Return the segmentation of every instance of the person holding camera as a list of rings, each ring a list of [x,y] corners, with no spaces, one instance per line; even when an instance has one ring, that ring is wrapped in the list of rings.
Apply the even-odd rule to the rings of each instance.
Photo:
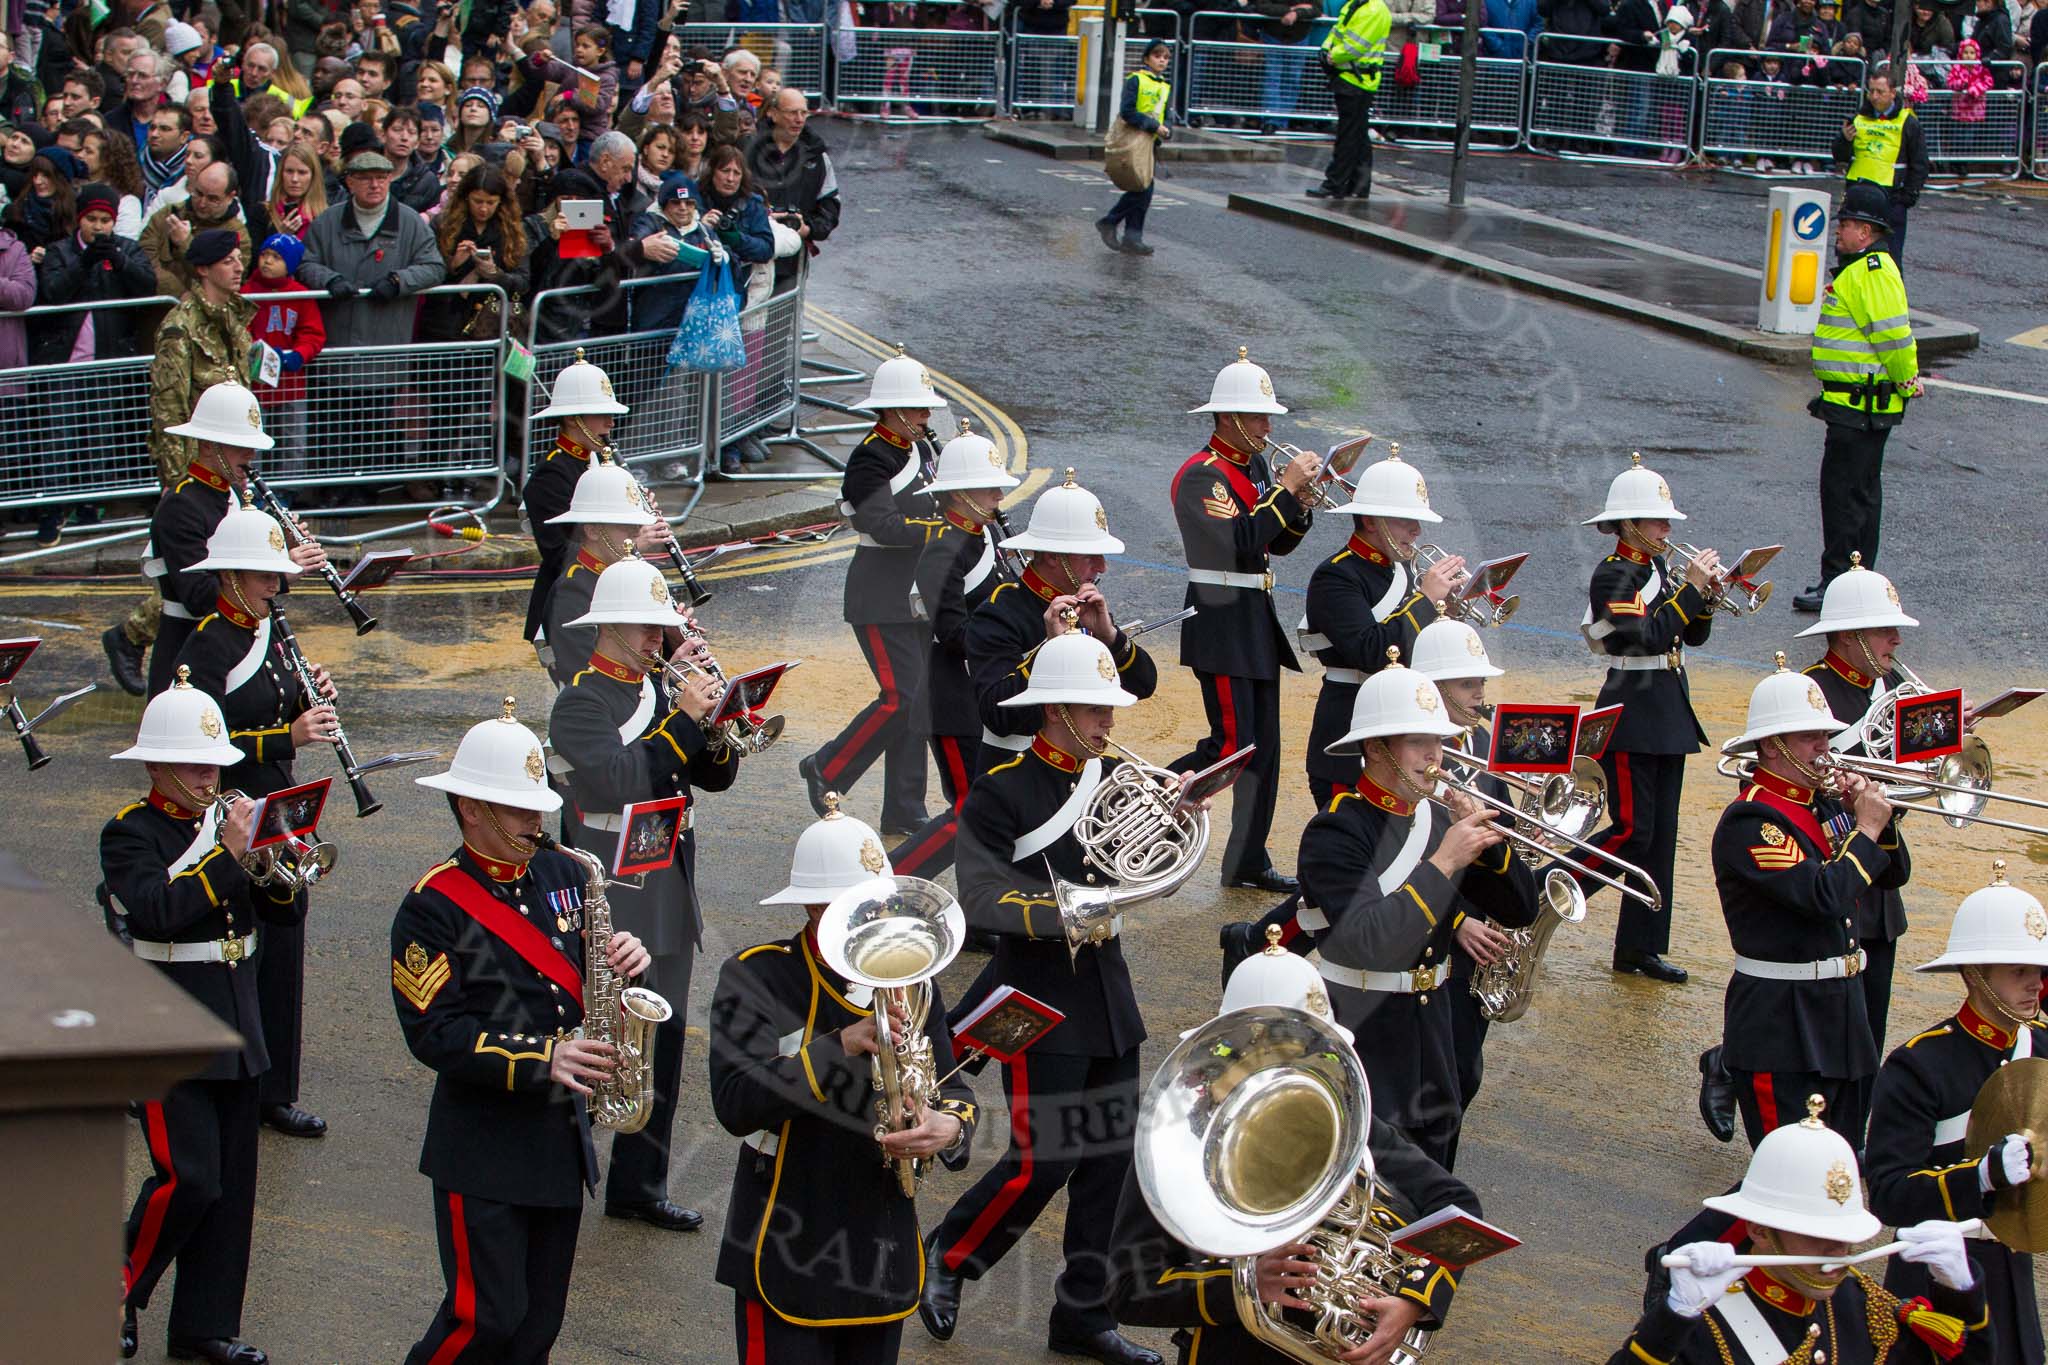
[[[775,289],[779,293],[793,284],[805,256],[832,233],[840,221],[841,205],[836,174],[826,144],[809,126],[809,99],[795,86],[786,86],[765,106],[767,126],[757,131],[745,148],[748,169],[771,209],[771,216],[799,234],[806,244],[806,251],[775,260]]]

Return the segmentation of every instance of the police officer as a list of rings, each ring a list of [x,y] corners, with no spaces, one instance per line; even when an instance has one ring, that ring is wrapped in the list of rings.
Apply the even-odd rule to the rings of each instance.
[[[1882,511],[1882,458],[1889,431],[1903,420],[1906,402],[1921,391],[1906,294],[1896,263],[1886,249],[1889,208],[1884,191],[1873,183],[1851,182],[1836,217],[1837,270],[1828,287],[1810,351],[1812,369],[1822,391],[1809,403],[1809,411],[1828,425],[1819,480],[1823,543],[1819,582],[1794,598],[1795,610],[1819,611],[1824,587],[1849,567],[1850,551],[1860,551],[1863,567],[1876,568]]]
[[[1316,935],[1312,960],[1329,984],[1338,1019],[1364,1040],[1359,1050],[1373,1089],[1374,1112],[1446,1169],[1452,1168],[1463,1110],[1450,995],[1450,956],[1458,931],[1471,914],[1483,914],[1501,926],[1520,927],[1532,922],[1536,908],[1533,877],[1493,823],[1492,811],[1455,790],[1433,802],[1445,740],[1461,733],[1434,683],[1392,661],[1358,688],[1351,727],[1336,743],[1364,755],[1360,781],[1309,822],[1301,838],[1302,923]]]
[[[1668,1290],[1652,1304],[1608,1365],[1723,1365],[1729,1361],[1799,1360],[1830,1365],[1929,1365],[1950,1360],[1986,1365],[1994,1359],[1983,1284],[1955,1222],[1929,1221],[1898,1229],[1905,1246],[1896,1257],[1929,1277],[1926,1303],[1903,1302],[1856,1267],[1827,1267],[1826,1258],[1846,1256],[1878,1235],[1884,1225],[1866,1209],[1854,1149],[1818,1116],[1823,1104],[1817,1094],[1806,1101],[1807,1118],[1773,1130],[1756,1148],[1739,1189],[1702,1202],[1725,1220],[1745,1220],[1757,1254],[1810,1256],[1812,1265],[1755,1267],[1737,1264],[1737,1250],[1727,1242],[1704,1240],[1678,1247]]]
[[[549,519],[549,524],[567,528],[574,536],[573,554],[545,601],[542,636],[535,640],[535,649],[558,688],[587,666],[595,643],[595,628],[568,625],[588,611],[599,577],[605,568],[637,552],[644,553],[667,534],[667,524],[649,508],[646,496],[631,471],[613,462],[609,448],[601,448],[578,479],[568,508]]]
[[[151,696],[170,684],[180,650],[196,622],[213,609],[219,593],[212,574],[192,569],[205,556],[207,540],[229,508],[247,500],[246,472],[257,451],[272,449],[275,441],[263,431],[261,409],[252,393],[237,382],[209,386],[194,407],[191,421],[167,430],[172,436],[189,437],[194,442],[192,459],[183,476],[164,493],[152,517],[150,544],[144,563],[144,574],[155,579],[163,601],[163,621],[150,657],[149,690]],[[287,553],[302,568],[316,568],[327,562],[324,550],[309,536]]]
[[[1206,1360],[1280,1365],[1294,1358],[1252,1339],[1234,1307],[1231,1261],[1194,1253],[1162,1226],[1133,1173],[1126,1179],[1116,1210],[1110,1297],[1119,1320],[1127,1325],[1174,1328],[1180,1365]],[[1454,1205],[1477,1217],[1480,1204],[1472,1191],[1376,1116],[1370,1119],[1368,1142],[1374,1177],[1373,1225],[1383,1233],[1394,1233],[1417,1218]],[[1277,1006],[1312,1014],[1350,1042],[1353,1033],[1335,1021],[1315,967],[1279,946],[1276,933],[1268,947],[1236,968],[1226,986],[1219,1016],[1254,1006]],[[1404,1282],[1396,1295],[1371,1297],[1358,1307],[1375,1319],[1362,1359],[1383,1358],[1413,1326],[1441,1330],[1458,1285],[1457,1273],[1441,1266],[1421,1280]],[[1307,1309],[1303,1294],[1315,1281],[1317,1253],[1307,1244],[1291,1241],[1255,1258],[1260,1301],[1281,1308]]]
[[[522,515],[534,537],[540,558],[529,599],[524,636],[533,640],[543,625],[546,600],[572,554],[570,525],[554,520],[571,505],[576,485],[597,450],[606,444],[617,418],[630,412],[627,406],[617,400],[605,371],[586,361],[579,346],[574,361],[556,376],[549,405],[533,415],[537,419],[559,419],[554,445],[533,464],[521,494]]]
[[[930,745],[949,805],[897,846],[894,859],[903,874],[931,878],[953,863],[958,809],[972,781],[982,770],[976,701],[968,661],[967,637],[972,614],[1007,579],[997,552],[993,518],[1004,492],[1017,486],[991,441],[971,431],[967,418],[961,418],[959,432],[941,451],[934,478],[924,491],[939,501],[937,516],[915,519],[925,534],[914,578],[920,606],[931,627],[924,688]]]
[[[722,686],[703,674],[675,690],[648,670],[661,662],[665,631],[680,631],[684,622],[657,567],[630,556],[602,570],[587,613],[566,623],[596,630],[587,663],[558,692],[549,719],[558,779],[571,800],[563,815],[564,841],[609,863],[625,828],[623,810],[630,803],[730,788],[738,773],[739,753],[703,727],[722,697]],[[694,805],[685,808],[674,864],[648,873],[643,887],[619,886],[610,895],[616,924],[636,934],[653,958],[648,984],[675,1007],[654,1032],[654,1109],[644,1128],[614,1138],[605,1199],[606,1216],[640,1220],[667,1230],[695,1230],[702,1216],[668,1199],[671,1128],[678,1093],[693,955],[702,941],[702,919],[694,889]],[[684,641],[668,656],[673,662],[696,657],[701,642]]]
[[[447,1291],[428,1330],[406,1356],[406,1365],[536,1364],[547,1359],[564,1317],[585,1191],[595,1188],[597,1167],[584,1098],[614,1071],[614,1047],[581,1038],[585,962],[584,871],[568,855],[539,849],[542,817],[562,803],[546,784],[540,741],[516,719],[508,697],[501,718],[477,723],[464,735],[448,771],[415,780],[445,793],[462,838],[458,850],[418,881],[402,901],[390,929],[392,997],[410,1051],[437,1074],[419,1168],[433,1183],[437,1237]],[[637,975],[649,965],[647,951],[630,931],[614,930],[605,957],[620,980]]]
[[[1971,1110],[1984,1083],[2008,1061],[2041,1055],[2045,1037],[2039,1007],[2044,967],[2048,967],[2048,914],[2035,896],[2005,881],[2003,860],[1994,862],[1993,882],[1963,899],[1952,923],[1946,952],[1915,971],[1959,973],[1965,997],[1956,1013],[1895,1049],[1879,1071],[1870,1118],[1866,1165],[1873,1214],[1892,1224],[1905,1224],[1926,1217],[1965,1219],[1990,1214],[2005,1193],[2033,1178],[2032,1141],[2026,1134],[2002,1135],[1973,1160],[1964,1151]],[[1983,1278],[2001,1365],[2042,1365],[2044,1346],[2031,1259],[1985,1233],[1971,1241],[1971,1256]],[[1905,1299],[1930,1293],[1925,1270],[1894,1262],[1886,1274],[1885,1287]]]
[[[1160,1356],[1121,1337],[1105,1298],[1111,1209],[1128,1170],[1137,1096],[1138,1049],[1146,1036],[1120,940],[1114,933],[1071,952],[1052,879],[1083,885],[1100,883],[1072,829],[1100,782],[1122,761],[1106,753],[1116,710],[1138,699],[1121,686],[1109,646],[1095,636],[1071,630],[1045,643],[1036,653],[1029,685],[1010,704],[1042,707],[1042,725],[1029,750],[997,766],[974,784],[961,813],[957,871],[968,922],[998,935],[991,975],[1059,1010],[1064,1019],[1002,1074],[1013,1122],[1009,1149],[951,1209],[929,1237],[920,1316],[936,1338],[950,1340],[957,1326],[961,1280],[980,1278],[1011,1249],[1059,1189],[1067,1189],[1068,1212],[1047,1348],[1119,1365],[1158,1365]]]
[[[1065,613],[1076,612],[1079,627],[1109,645],[1122,686],[1142,701],[1155,694],[1158,669],[1148,652],[1115,625],[1113,613],[1101,587],[1109,555],[1122,554],[1126,545],[1109,533],[1106,513],[1097,497],[1075,482],[1075,471],[1068,467],[1063,484],[1045,491],[1035,502],[1026,529],[999,542],[999,548],[1029,554],[1017,581],[998,584],[968,620],[965,645],[981,728],[981,770],[985,772],[1027,750],[1044,720],[1039,707],[1010,704],[1028,686],[1030,658],[1043,643],[1066,632]]]
[[[862,407],[878,414],[875,428],[847,459],[840,507],[860,536],[845,583],[843,613],[877,682],[878,694],[830,742],[798,762],[814,811],[822,815],[825,790],[848,791],[878,758],[884,759],[884,793],[880,826],[885,835],[911,834],[925,823],[926,762],[918,710],[928,650],[929,623],[918,618],[910,600],[924,532],[910,521],[933,516],[934,502],[921,490],[936,456],[927,435],[931,415],[947,404],[932,388],[928,371],[900,351],[878,367]]]
[[[1295,879],[1274,869],[1266,848],[1280,767],[1279,678],[1281,668],[1300,671],[1272,604],[1271,556],[1290,554],[1310,529],[1320,458],[1305,451],[1272,476],[1263,452],[1274,415],[1288,412],[1274,397],[1271,379],[1240,347],[1238,360],[1218,371],[1209,401],[1192,412],[1213,414],[1214,430],[1204,447],[1186,460],[1173,479],[1171,497],[1190,572],[1184,603],[1200,613],[1182,627],[1181,662],[1197,673],[1211,734],[1171,768],[1196,771],[1251,745],[1258,749],[1234,787],[1231,826],[1223,861],[1222,884],[1286,894],[1295,888]]]
[[[1372,103],[1381,83],[1385,46],[1392,27],[1391,11],[1384,0],[1347,0],[1320,49],[1338,120],[1331,160],[1322,183],[1307,190],[1308,196],[1323,199],[1367,198],[1371,194],[1372,150],[1369,128]]]
[[[169,1354],[237,1365],[265,1365],[266,1353],[238,1340],[249,1259],[258,1164],[258,1079],[268,1066],[257,974],[244,963],[270,931],[297,920],[303,908],[287,891],[253,884],[240,863],[251,842],[255,805],[245,800],[225,809],[217,800],[221,767],[244,762],[213,699],[190,685],[188,673],[146,705],[134,745],[112,757],[144,763],[151,784],[144,799],[125,806],[103,828],[100,839],[103,905],[137,956],[151,962],[240,1035],[241,1044],[138,1110],[153,1173],[143,1184],[127,1221],[121,1354],[131,1358],[138,1350],[137,1316],[174,1260],[178,1268],[168,1326]]]
[[[1705,594],[1719,568],[1718,554],[1708,549],[1690,563],[1682,580],[1674,581],[1664,558],[1673,521],[1684,520],[1664,480],[1632,454],[1630,467],[1612,480],[1603,509],[1585,523],[1617,538],[1614,549],[1593,571],[1581,632],[1591,649],[1609,663],[1597,706],[1624,706],[1600,763],[1607,782],[1610,826],[1592,837],[1597,846],[1648,871],[1662,897],[1663,910],[1653,910],[1632,898],[1622,897],[1614,943],[1613,970],[1638,973],[1661,983],[1683,983],[1688,973],[1663,957],[1669,946],[1679,809],[1686,759],[1706,738],[1692,709],[1682,647],[1705,645],[1713,626]]]
[[[260,798],[294,785],[293,760],[302,746],[334,739],[340,725],[331,702],[335,690],[324,669],[314,668],[322,697],[308,699],[272,625],[272,600],[301,569],[286,553],[283,529],[269,515],[249,507],[229,510],[208,541],[208,554],[192,571],[217,576],[219,594],[212,613],[197,623],[177,657],[197,688],[220,699],[231,740],[247,757],[223,773],[223,788]],[[297,921],[268,931],[256,958],[266,1047],[271,1063],[258,1086],[263,1122],[289,1136],[315,1138],[325,1135],[325,1121],[297,1105],[302,1071],[302,1026],[305,990],[304,891],[299,892]]]
[[[1885,191],[1891,254],[1896,264],[1903,261],[1908,211],[1916,203],[1930,171],[1923,130],[1913,112],[1898,96],[1889,70],[1879,67],[1867,77],[1864,102],[1855,117],[1844,121],[1833,145],[1833,162],[1844,170],[1846,184],[1867,183]]]
[[[893,873],[873,829],[838,812],[836,794],[827,794],[828,814],[798,837],[788,884],[760,904],[802,907],[807,921],[790,936],[741,949],[722,966],[711,1012],[710,1099],[721,1125],[741,1140],[715,1278],[733,1290],[737,1360],[796,1365],[894,1365],[904,1323],[918,1305],[921,1254],[915,1200],[903,1193],[887,1157],[937,1157],[955,1171],[967,1164],[976,1110],[970,1085],[951,1076],[916,1123],[876,1141],[871,1057],[878,1051],[871,988],[851,984],[826,962],[816,942],[820,918],[838,896]],[[943,1069],[953,1050],[936,981],[924,1035]],[[819,1273],[818,1267],[839,1256],[849,1234],[858,1238],[864,1260],[855,1274]]]

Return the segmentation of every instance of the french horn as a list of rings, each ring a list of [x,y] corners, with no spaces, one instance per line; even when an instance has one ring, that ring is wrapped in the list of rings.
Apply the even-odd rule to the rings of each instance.
[[[1123,907],[1172,894],[1190,877],[1205,856],[1210,830],[1208,811],[1182,803],[1184,775],[1148,763],[1122,745],[1106,741],[1127,759],[1107,772],[1072,829],[1088,864],[1117,884],[1099,887],[1054,879],[1053,887],[1071,960],[1076,961],[1082,947],[1114,938]]]

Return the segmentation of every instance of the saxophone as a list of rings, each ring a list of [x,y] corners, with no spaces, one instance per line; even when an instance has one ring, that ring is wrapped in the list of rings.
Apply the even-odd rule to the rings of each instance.
[[[666,998],[648,988],[622,985],[607,961],[607,953],[613,932],[604,863],[590,853],[564,845],[542,831],[534,835],[539,848],[556,850],[577,862],[585,873],[586,956],[584,1019],[577,1035],[586,1040],[607,1043],[615,1049],[616,1065],[610,1079],[594,1082],[587,1106],[591,1123],[622,1133],[639,1132],[650,1120],[654,1100],[652,1066],[654,1028],[674,1015]]]
[[[1529,1006],[1541,961],[1553,934],[1561,925],[1581,923],[1586,915],[1585,897],[1575,880],[1560,869],[1552,869],[1545,875],[1536,921],[1520,929],[1492,925],[1507,936],[1510,945],[1493,964],[1475,964],[1469,985],[1470,993],[1479,1000],[1482,1015],[1492,1023],[1512,1022],[1522,1017]]]

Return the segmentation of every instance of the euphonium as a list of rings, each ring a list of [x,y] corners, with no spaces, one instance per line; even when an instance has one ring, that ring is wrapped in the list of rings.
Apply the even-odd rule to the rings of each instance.
[[[674,1010],[664,997],[648,988],[622,985],[606,959],[613,929],[607,894],[608,879],[603,862],[589,853],[561,844],[543,832],[535,833],[536,845],[568,855],[583,868],[585,879],[586,960],[583,1022],[578,1034],[585,1040],[609,1044],[615,1049],[615,1068],[609,1078],[593,1082],[587,1106],[591,1122],[619,1133],[635,1133],[647,1125],[654,1105],[652,1062],[655,1028],[671,1018]]]
[[[1183,775],[1150,764],[1112,740],[1105,745],[1120,750],[1128,760],[1108,770],[1073,827],[1074,838],[1081,844],[1087,862],[1118,884],[1107,887],[1083,886],[1055,879],[1054,888],[1071,957],[1077,958],[1082,945],[1111,939],[1121,907],[1171,894],[1190,877],[1204,856],[1209,837],[1208,812],[1181,804]]]
[[[958,902],[938,884],[919,878],[902,876],[871,879],[836,896],[821,916],[815,936],[826,963],[849,981],[872,987],[878,1046],[870,1084],[877,1092],[875,1139],[916,1126],[937,1091],[938,1075],[926,1026],[932,1002],[931,981],[956,957],[965,940],[964,916]],[[903,1195],[914,1196],[922,1168],[919,1158],[885,1158],[894,1169]],[[897,1032],[892,1015],[900,1011],[904,1017],[903,1031]]]
[[[1167,1233],[1201,1254],[1232,1261],[1233,1297],[1241,1323],[1256,1340],[1296,1362],[1325,1365],[1369,1338],[1375,1321],[1356,1308],[1361,1298],[1388,1296],[1430,1274],[1428,1263],[1393,1249],[1374,1214],[1381,1195],[1368,1145],[1371,1120],[1369,1083],[1352,1047],[1333,1025],[1302,1010],[1264,1004],[1224,1014],[1186,1035],[1155,1073],[1141,1101],[1133,1156],[1138,1187]],[[1318,1278],[1298,1295],[1313,1307],[1314,1325],[1299,1325],[1257,1297],[1256,1257],[1296,1240],[1313,1246]],[[1410,1330],[1393,1357],[1395,1365],[1413,1365],[1428,1345],[1428,1330]]]
[[[1529,926],[1510,929],[1493,926],[1509,937],[1509,946],[1493,964],[1476,964],[1469,982],[1470,993],[1479,1001],[1482,1014],[1491,1022],[1510,1023],[1522,1017],[1531,1001],[1542,957],[1555,930],[1562,925],[1582,923],[1587,911],[1585,896],[1575,879],[1555,867],[1545,874],[1537,919]]]

